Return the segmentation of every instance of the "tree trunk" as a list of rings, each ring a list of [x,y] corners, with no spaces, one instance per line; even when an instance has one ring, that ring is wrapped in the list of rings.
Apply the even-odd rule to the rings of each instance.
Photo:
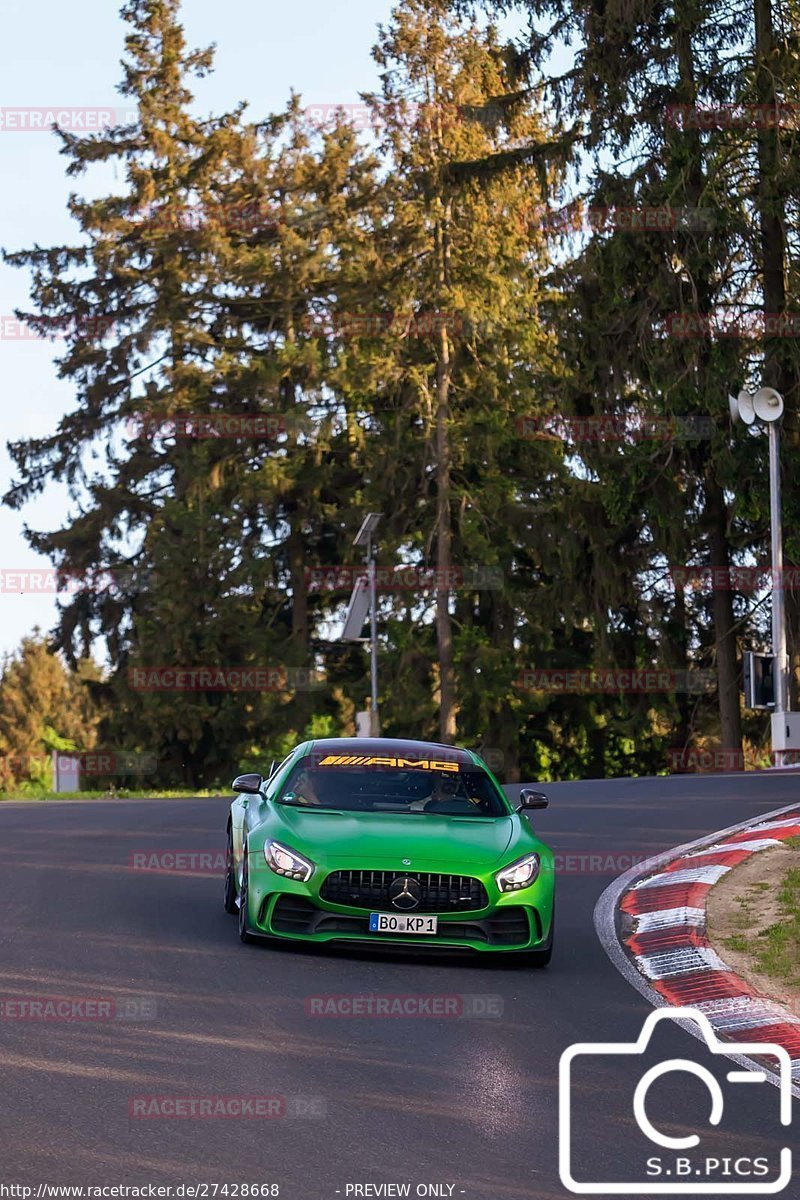
[[[685,672],[689,667],[687,614],[685,593],[682,586],[676,585],[673,613],[669,626],[669,643],[670,665],[678,671]],[[692,732],[691,723],[691,695],[687,692],[679,692],[676,698],[678,714],[678,722],[674,732],[672,750],[684,752],[688,750]],[[674,763],[670,762],[670,770],[674,773],[682,773],[685,769],[683,760],[679,758]]]
[[[736,641],[731,588],[712,586],[712,608],[717,667],[718,695],[722,748],[738,763],[741,752],[741,730]],[[712,568],[728,569],[730,564],[727,530],[727,515],[723,490],[717,481],[713,457],[705,447],[700,454],[698,464],[705,492],[705,522],[708,533]],[[693,37],[698,34],[697,15],[693,6],[687,6],[676,31],[676,50],[679,69],[680,98],[683,103],[697,104],[697,95]],[[687,200],[694,205],[701,205],[706,179],[704,152],[698,129],[687,131],[688,163],[686,168]],[[698,389],[703,393],[715,390],[717,383],[710,347],[706,343],[697,360]],[[714,293],[711,278],[711,262],[694,276],[699,311],[708,312]]]
[[[455,677],[452,620],[450,609],[450,582],[452,578],[451,481],[451,456],[449,420],[450,356],[446,330],[441,331],[439,347],[439,359],[437,363],[436,458],[437,499],[436,504],[436,554],[437,576],[436,607],[436,627],[439,669],[440,711],[440,738],[445,743],[454,743],[456,735]]]
[[[723,491],[714,478],[706,477],[706,510],[709,532],[710,564],[712,568],[723,568],[721,572],[713,571],[712,606],[715,638],[722,748],[735,764],[740,764],[741,744],[741,728],[736,635],[731,587],[716,587],[716,577],[719,573],[724,578],[730,564],[727,536],[727,517]]]
[[[445,320],[439,320],[436,371],[436,407],[435,430],[436,456],[436,562],[437,566],[436,627],[439,669],[440,707],[440,736],[443,743],[454,743],[456,736],[456,706],[453,625],[450,609],[452,571],[452,518],[451,489],[452,455],[449,423],[450,417],[450,391],[453,368],[449,336]],[[440,214],[435,224],[436,286],[437,307],[441,310],[447,291],[450,253],[449,230],[451,207],[447,200],[443,200]]]
[[[295,666],[308,666],[309,641],[308,600],[305,573],[305,548],[302,527],[302,513],[295,507],[291,517],[291,529],[288,541],[288,556],[292,594],[292,658]]]

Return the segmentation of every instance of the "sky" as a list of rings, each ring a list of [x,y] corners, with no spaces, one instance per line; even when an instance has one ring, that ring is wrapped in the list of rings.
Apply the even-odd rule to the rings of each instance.
[[[72,242],[76,229],[65,208],[69,192],[97,191],[91,176],[68,180],[57,140],[51,133],[30,128],[41,110],[121,109],[126,101],[116,93],[125,29],[116,0],[86,0],[67,6],[60,0],[3,0],[3,35],[0,47],[0,170],[7,183],[0,191],[0,244],[7,251]],[[195,82],[196,112],[223,112],[244,98],[257,117],[283,108],[291,90],[299,91],[307,105],[357,104],[359,92],[377,87],[377,72],[370,53],[378,23],[388,20],[392,0],[296,0],[288,5],[269,0],[239,0],[227,5],[215,0],[184,0],[182,18],[190,46],[217,44],[216,69],[208,79]],[[50,433],[73,401],[69,383],[58,379],[53,359],[59,343],[23,337],[13,311],[28,304],[28,271],[0,265],[0,492],[5,493],[15,471],[5,445],[10,441]],[[13,650],[36,625],[46,632],[56,623],[56,605],[46,559],[34,554],[23,537],[24,527],[47,530],[63,526],[69,507],[65,489],[55,485],[18,512],[0,506],[0,654]],[[69,115],[72,122],[91,118]]]

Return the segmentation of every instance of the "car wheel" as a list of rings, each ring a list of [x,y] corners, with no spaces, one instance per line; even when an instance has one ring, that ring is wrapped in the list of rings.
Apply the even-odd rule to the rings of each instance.
[[[240,940],[245,944],[254,941],[248,929],[247,915],[248,909],[248,863],[246,840],[243,847],[243,869],[242,884],[240,892],[238,911],[238,928]]]
[[[235,881],[235,866],[233,852],[233,840],[232,829],[229,825],[228,834],[224,888],[224,909],[229,914],[236,914],[238,910]]]

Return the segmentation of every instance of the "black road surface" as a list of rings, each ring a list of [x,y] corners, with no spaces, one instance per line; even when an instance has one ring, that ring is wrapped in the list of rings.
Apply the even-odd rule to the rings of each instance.
[[[765,774],[743,777],[667,778],[550,785],[551,809],[534,815],[536,829],[565,858],[558,886],[558,932],[553,965],[545,972],[503,965],[495,959],[434,960],[240,945],[234,919],[223,913],[219,873],[132,870],[134,854],[224,852],[226,799],[0,804],[0,1182],[38,1188],[39,1184],[168,1185],[217,1184],[273,1185],[288,1200],[427,1194],[483,1200],[544,1200],[567,1195],[558,1173],[558,1069],[561,1052],[575,1041],[634,1041],[650,1008],[606,959],[591,919],[598,894],[637,857],[648,856],[799,799],[800,775]],[[575,1174],[598,1183],[642,1171],[628,1064],[608,1060],[588,1066],[575,1090]],[[313,997],[372,994],[487,997],[494,1014],[484,1017],[319,1017],[311,1012]],[[777,1124],[777,1090],[766,1084],[739,1089],[726,1108],[722,1145],[726,1153],[772,1156],[797,1136]],[[135,1117],[133,1102],[150,1097],[286,1097],[287,1115],[275,1119]],[[661,1126],[686,1135],[708,1119],[708,1094],[699,1082],[671,1076],[651,1094]],[[115,1000],[122,1011],[111,1020],[23,1020],[33,1001],[51,997]],[[696,1059],[703,1047],[677,1028],[663,1037],[663,1051]],[[722,1082],[731,1062],[717,1058],[713,1072]],[[800,1195],[796,1176],[785,1195]]]

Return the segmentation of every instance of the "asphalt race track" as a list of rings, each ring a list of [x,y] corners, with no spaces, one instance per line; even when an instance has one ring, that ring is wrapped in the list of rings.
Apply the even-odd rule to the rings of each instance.
[[[439,1194],[478,1200],[547,1200],[568,1195],[558,1175],[558,1068],[560,1053],[575,1041],[634,1041],[650,1008],[609,962],[592,927],[592,911],[600,893],[634,856],[645,857],[798,800],[800,775],[775,773],[742,777],[684,777],[549,785],[551,808],[533,816],[536,829],[566,860],[557,884],[558,930],[553,965],[543,972],[504,965],[495,958],[427,959],[239,945],[235,919],[223,913],[220,874],[132,871],[131,856],[138,852],[224,852],[226,799],[0,804],[0,997],[6,1002],[34,997],[110,997],[139,1004],[132,1018],[72,1022],[0,1018],[0,1174],[4,1182],[93,1184],[274,1183],[288,1200],[380,1195],[379,1191],[354,1192],[348,1185],[385,1184],[446,1185]],[[635,1136],[628,1071],[611,1060],[593,1064],[576,1092],[575,1159],[583,1176],[607,1180],[631,1170]],[[500,997],[501,1017],[318,1017],[308,1011],[311,997],[368,993]],[[131,1099],[150,1096],[284,1096],[297,1114],[272,1120],[132,1117]],[[726,1110],[724,1137],[732,1153],[772,1153],[797,1135],[777,1125],[776,1088],[744,1087]],[[658,1085],[659,1119],[686,1133],[708,1118],[708,1093],[673,1077]],[[664,1032],[664,1048],[690,1058],[703,1049],[678,1028]],[[620,856],[618,869],[589,870],[584,855]],[[714,1073],[723,1081],[727,1060],[716,1060]]]

